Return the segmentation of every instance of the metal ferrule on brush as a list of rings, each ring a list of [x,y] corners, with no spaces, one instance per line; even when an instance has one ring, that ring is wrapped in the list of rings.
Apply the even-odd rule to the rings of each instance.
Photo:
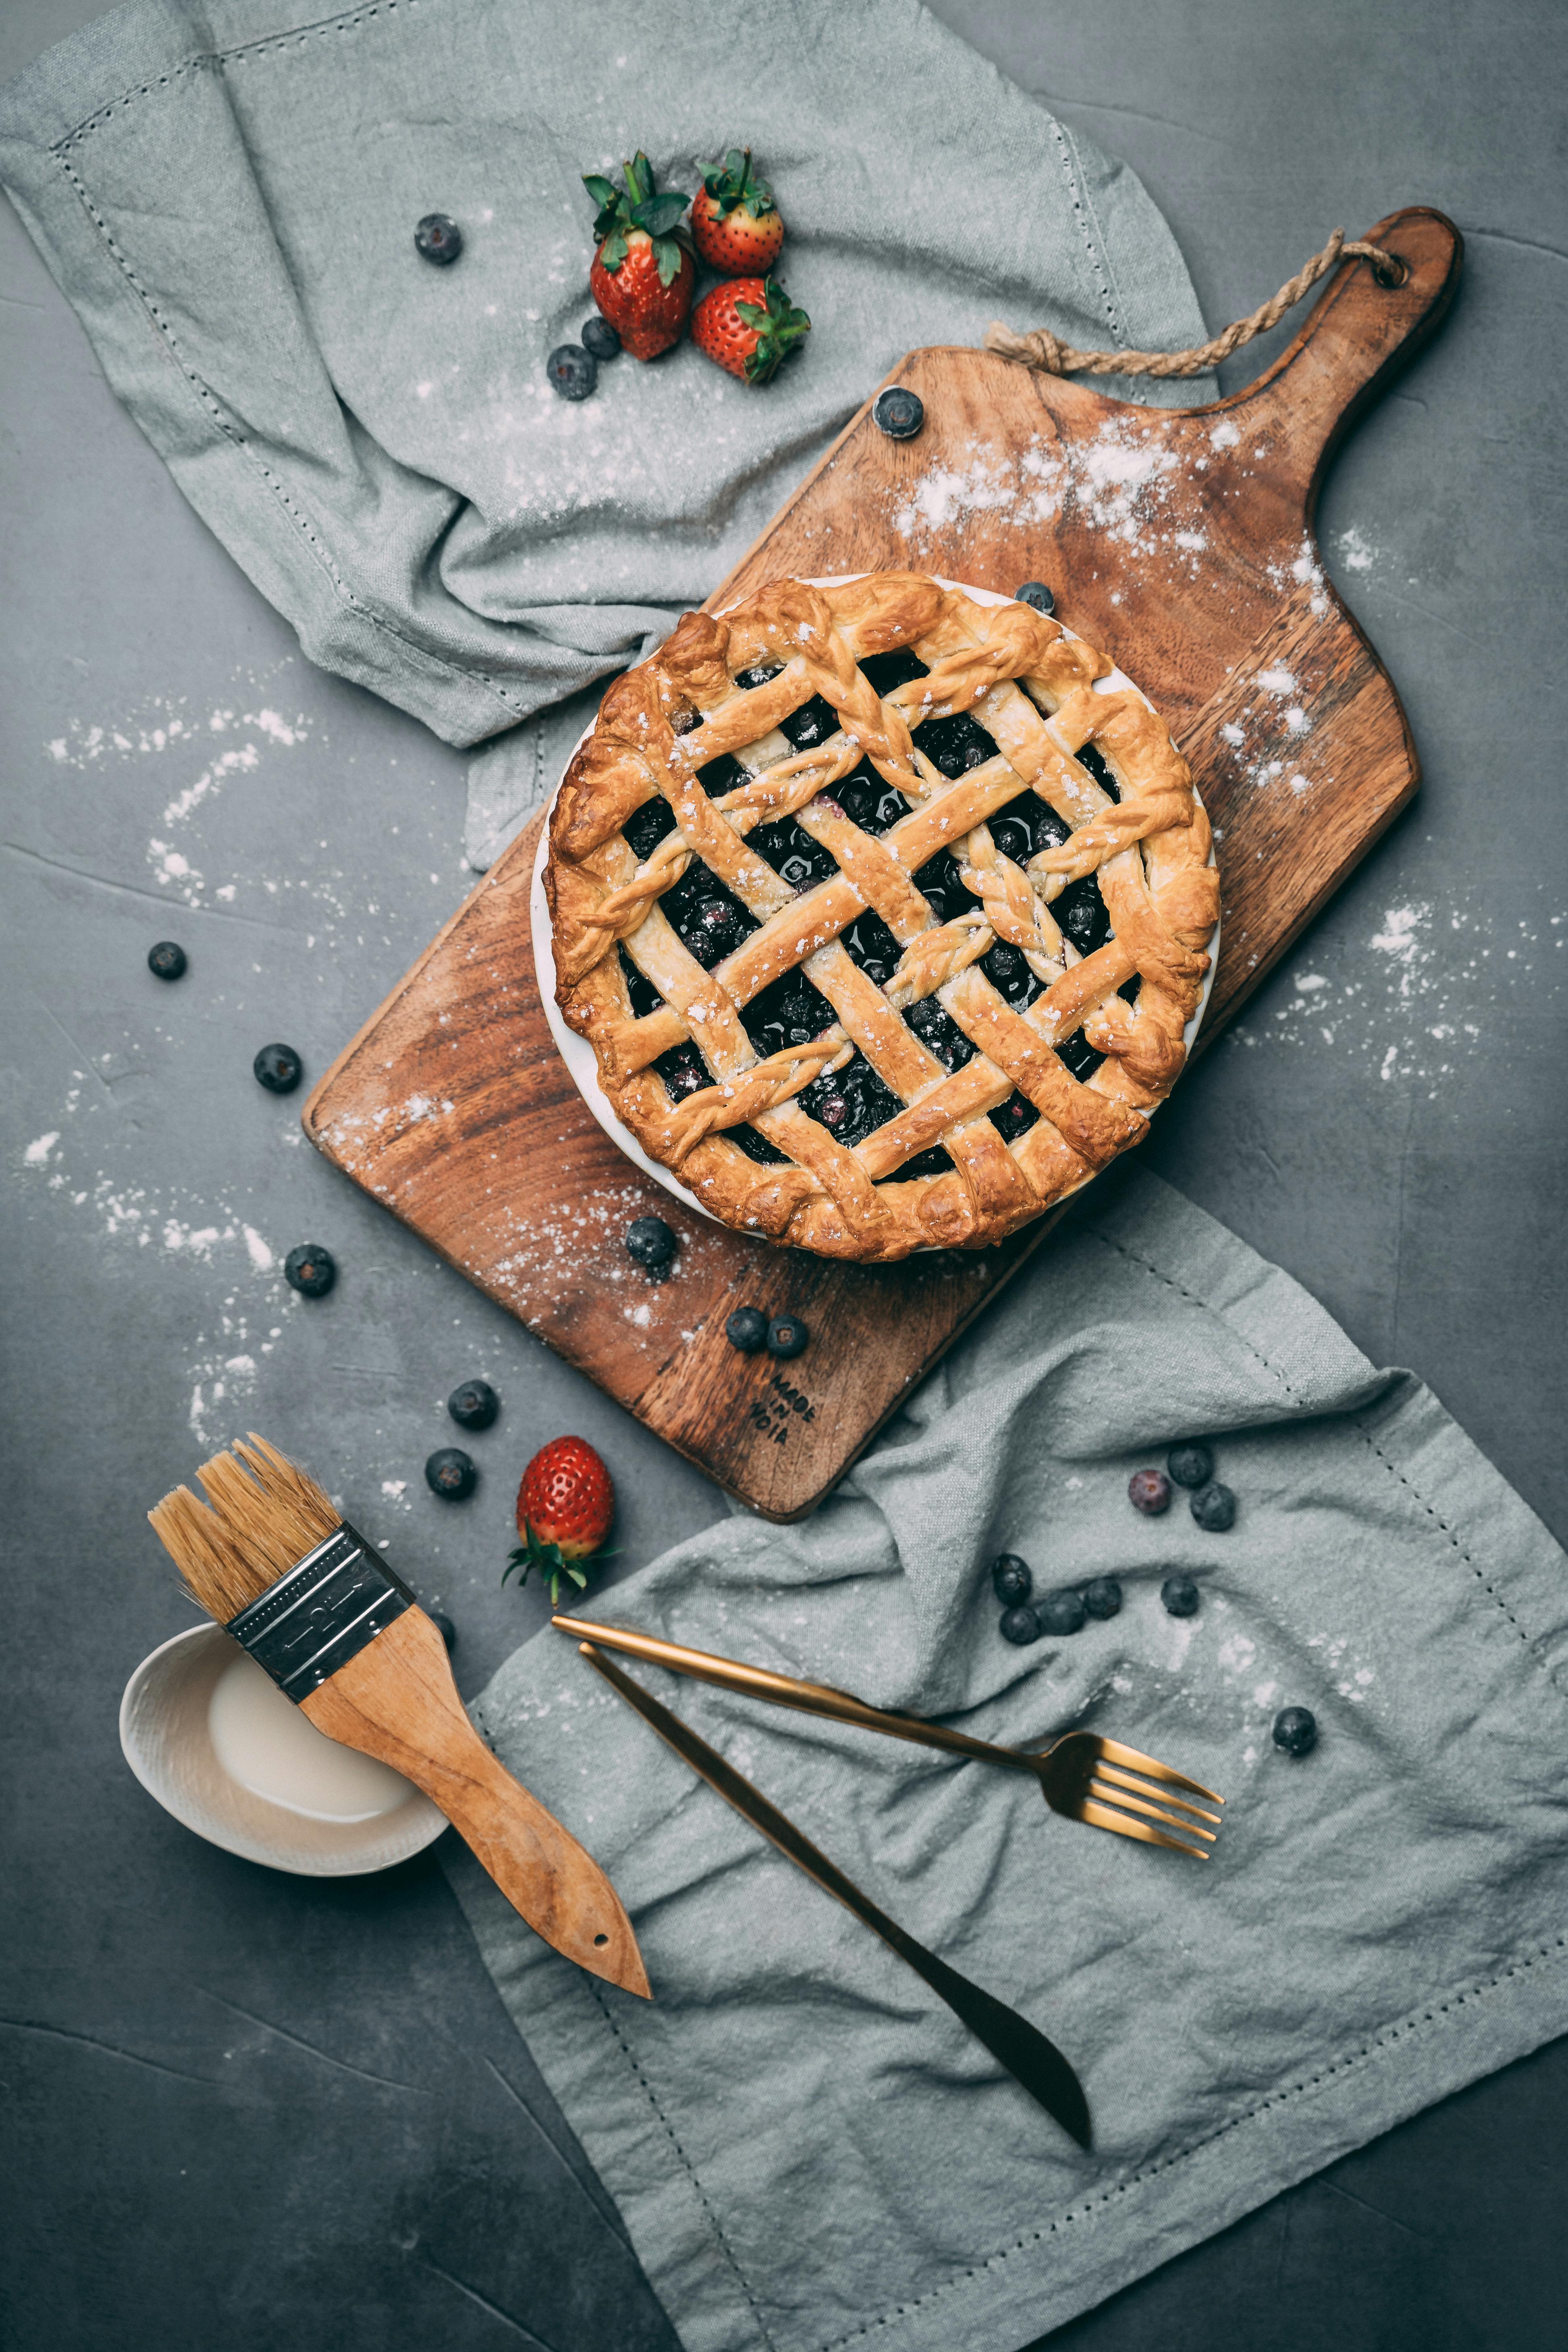
[[[415,1596],[345,1522],[226,1623],[229,1631],[292,1700],[299,1702],[316,1690],[415,1602]]]

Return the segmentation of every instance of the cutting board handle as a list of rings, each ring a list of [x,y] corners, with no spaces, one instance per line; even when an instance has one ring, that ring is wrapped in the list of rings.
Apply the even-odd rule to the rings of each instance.
[[[1398,257],[1408,273],[1396,288],[1379,285],[1372,266],[1359,259],[1337,269],[1295,340],[1268,370],[1246,389],[1198,415],[1207,419],[1225,415],[1267,448],[1267,467],[1273,493],[1300,499],[1310,526],[1318,486],[1332,451],[1354,420],[1434,332],[1453,299],[1462,263],[1463,240],[1454,223],[1436,209],[1417,205],[1392,214],[1365,233],[1365,240]]]

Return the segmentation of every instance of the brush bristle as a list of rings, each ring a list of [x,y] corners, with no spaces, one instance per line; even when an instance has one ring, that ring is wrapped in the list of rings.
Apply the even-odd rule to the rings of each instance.
[[[212,1508],[205,1507],[187,1487],[176,1487],[148,1513],[149,1520],[180,1570],[185,1587],[199,1605],[222,1622],[227,1622],[342,1525],[341,1515],[317,1483],[253,1432],[248,1440],[203,1464],[197,1474]]]

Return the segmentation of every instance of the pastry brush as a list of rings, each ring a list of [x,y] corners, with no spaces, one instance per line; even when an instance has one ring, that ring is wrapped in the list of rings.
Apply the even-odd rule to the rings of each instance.
[[[424,1790],[443,1811],[513,1906],[558,1952],[625,1990],[652,1997],[633,1929],[607,1874],[552,1816],[502,1768],[471,1726],[457,1692],[441,1634],[410,1591],[345,1521],[310,1477],[255,1433],[202,1465],[197,1475],[211,1508],[181,1486],[147,1514],[197,1604],[220,1622],[323,1735],[384,1762]]]

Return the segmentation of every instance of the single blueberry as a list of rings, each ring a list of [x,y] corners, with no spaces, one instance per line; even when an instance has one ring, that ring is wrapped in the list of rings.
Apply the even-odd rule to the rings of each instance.
[[[1085,1609],[1089,1616],[1100,1621],[1108,1621],[1119,1613],[1122,1604],[1122,1592],[1120,1581],[1109,1576],[1091,1580],[1083,1589],[1082,1597]]]
[[[147,961],[149,970],[162,980],[173,982],[181,978],[187,969],[187,957],[183,948],[174,941],[165,940],[156,943],[149,951]]]
[[[1011,1643],[1020,1646],[1027,1645],[1040,1638],[1042,1628],[1034,1609],[1026,1604],[1019,1604],[1005,1610],[999,1621],[999,1629],[1003,1638]]]
[[[873,421],[885,435],[896,440],[907,440],[918,435],[923,426],[925,411],[919,396],[903,387],[889,387],[879,395],[872,408]]]
[[[1288,1755],[1300,1758],[1309,1754],[1317,1742],[1318,1731],[1315,1717],[1310,1709],[1291,1706],[1280,1711],[1273,1721],[1272,1737],[1274,1744]]]
[[[447,1400],[447,1410],[453,1420],[467,1429],[482,1430],[490,1426],[496,1419],[499,1410],[499,1398],[492,1386],[481,1379],[470,1379],[454,1389]]]
[[[598,363],[613,361],[622,351],[622,341],[617,331],[609,321],[599,316],[595,316],[585,322],[581,331],[580,341]]]
[[[440,1610],[429,1609],[426,1612],[440,1633],[445,1646],[449,1654],[457,1642],[457,1632],[452,1619]]]
[[[1027,1601],[1032,1591],[1032,1573],[1026,1563],[1018,1556],[1003,1553],[993,1561],[990,1577],[996,1598],[1005,1604],[1016,1605]]]
[[[1072,1636],[1083,1629],[1086,1620],[1086,1609],[1083,1596],[1078,1589],[1069,1587],[1058,1590],[1040,1597],[1032,1604],[1041,1633],[1059,1636]]]
[[[432,214],[422,217],[416,227],[415,239],[416,249],[423,257],[437,265],[448,266],[458,258],[463,248],[463,236],[460,228],[450,217],[440,214]]]
[[[269,1091],[279,1094],[289,1093],[299,1085],[302,1073],[302,1061],[296,1050],[285,1044],[275,1043],[262,1046],[253,1059],[253,1073],[258,1081]]]
[[[1172,1495],[1171,1483],[1165,1474],[1156,1469],[1144,1469],[1134,1473],[1129,1482],[1129,1496],[1136,1509],[1148,1516],[1160,1516],[1168,1508]]]
[[[444,1499],[461,1500],[471,1495],[478,1482],[478,1473],[469,1454],[458,1448],[442,1448],[431,1454],[425,1465],[425,1479],[432,1492]]]
[[[1190,1499],[1191,1513],[1199,1527],[1209,1532],[1219,1532],[1230,1529],[1236,1517],[1237,1503],[1233,1491],[1221,1483],[1212,1482],[1193,1494]]]
[[[725,1331],[729,1343],[743,1354],[755,1354],[766,1344],[769,1331],[769,1319],[762,1310],[753,1307],[742,1307],[731,1314],[726,1322]]]
[[[591,353],[578,344],[564,344],[551,352],[546,362],[547,377],[558,395],[570,402],[579,402],[590,396],[596,387],[597,365]]]
[[[1178,1618],[1191,1617],[1197,1613],[1200,1603],[1199,1590],[1194,1580],[1184,1572],[1166,1578],[1161,1587],[1162,1602],[1169,1614]]]
[[[776,1358],[788,1360],[799,1356],[805,1349],[810,1336],[807,1325],[798,1317],[786,1315],[775,1318],[769,1324],[765,1343],[769,1353]]]
[[[1056,603],[1054,593],[1048,585],[1037,580],[1024,583],[1015,593],[1015,601],[1022,602],[1047,615],[1054,613]]]
[[[285,1280],[295,1291],[307,1297],[317,1297],[326,1295],[334,1286],[336,1272],[335,1262],[330,1251],[319,1244],[304,1244],[289,1252],[284,1264]]]
[[[634,1220],[626,1232],[625,1245],[630,1257],[652,1272],[662,1273],[675,1255],[678,1245],[678,1234],[662,1218],[647,1215]]]
[[[1211,1448],[1201,1441],[1192,1441],[1173,1446],[1168,1454],[1166,1467],[1170,1477],[1178,1485],[1185,1488],[1194,1489],[1205,1486],[1213,1476],[1214,1458]]]

